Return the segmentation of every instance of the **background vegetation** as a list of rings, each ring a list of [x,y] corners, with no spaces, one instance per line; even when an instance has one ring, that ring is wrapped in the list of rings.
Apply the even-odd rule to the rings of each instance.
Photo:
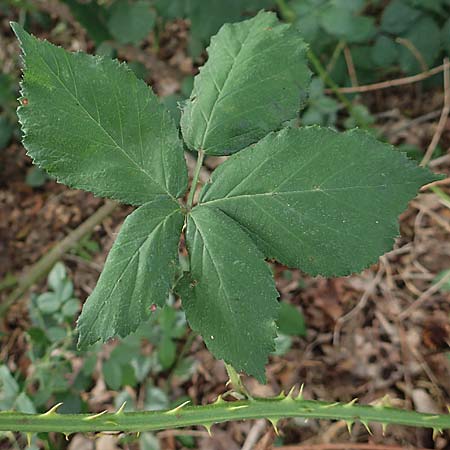
[[[276,10],[282,19],[297,24],[310,46],[309,58],[315,74],[307,107],[298,119],[301,125],[320,124],[342,129],[362,126],[436,170],[448,174],[450,167],[450,131],[447,120],[450,107],[450,77],[445,58],[450,56],[450,0],[229,0],[157,0],[117,1],[45,0],[7,0],[0,3],[0,276],[1,314],[0,408],[42,413],[57,402],[63,402],[60,412],[83,412],[117,408],[126,401],[126,409],[161,409],[190,400],[195,404],[214,400],[223,390],[227,377],[221,362],[215,361],[188,327],[175,297],[133,336],[82,352],[75,349],[74,324],[84,299],[92,291],[106,255],[129,207],[118,208],[82,191],[72,191],[56,183],[39,169],[33,168],[22,147],[15,113],[20,67],[18,47],[9,27],[9,20],[16,20],[36,35],[74,51],[81,50],[127,61],[136,74],[150,84],[179,120],[179,103],[191,92],[193,76],[206,57],[205,45],[223,23],[241,20],[264,8]],[[364,403],[379,401],[387,395],[394,406],[441,413],[450,402],[450,321],[450,202],[447,177],[439,186],[424,191],[401,218],[402,235],[394,250],[361,275],[330,280],[312,278],[274,263],[273,267],[282,302],[277,349],[271,359],[266,387],[247,379],[249,390],[258,395],[272,395],[297,383],[305,383],[305,397],[347,401],[359,396]],[[431,432],[391,427],[383,438],[380,427],[369,437],[362,426],[348,436],[345,423],[290,421],[283,423],[278,437],[265,422],[229,424],[215,427],[213,438],[203,430],[122,436],[75,436],[69,441],[52,434],[33,437],[32,448],[139,448],[264,449],[272,445],[286,448],[336,448],[337,443],[367,443],[371,445],[406,446],[446,449],[450,444],[448,433],[432,438]],[[0,448],[24,448],[25,442],[21,435],[3,434]],[[207,166],[214,169],[218,158],[208,158]]]

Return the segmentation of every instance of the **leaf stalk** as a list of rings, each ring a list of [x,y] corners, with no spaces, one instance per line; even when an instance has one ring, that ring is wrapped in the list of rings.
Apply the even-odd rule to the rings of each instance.
[[[188,211],[192,209],[192,207],[194,200],[196,190],[202,165],[204,160],[205,155],[203,150],[199,150],[198,153],[197,161],[192,181],[191,187],[188,198],[187,203],[187,207]]]
[[[225,365],[229,379],[228,385],[229,383],[235,392],[239,394],[244,398],[250,399],[251,396],[245,386],[240,376],[237,372],[232,365],[225,363]]]

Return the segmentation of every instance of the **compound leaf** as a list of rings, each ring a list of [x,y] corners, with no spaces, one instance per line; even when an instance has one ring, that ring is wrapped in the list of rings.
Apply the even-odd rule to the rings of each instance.
[[[246,229],[267,257],[273,257],[288,266],[297,267],[313,275],[338,276],[360,271],[376,261],[379,256],[392,248],[394,238],[398,235],[397,218],[417,192],[419,187],[436,179],[428,170],[421,169],[389,145],[380,142],[367,133],[357,130],[340,134],[326,128],[308,127],[300,129],[287,129],[269,135],[257,144],[231,157],[214,172],[211,183],[204,188],[200,202],[204,206],[213,206],[220,209]]]
[[[232,154],[257,141],[271,131],[278,129],[288,120],[295,118],[305,98],[310,76],[305,55],[306,46],[299,33],[294,27],[279,23],[274,13],[260,12],[256,17],[240,23],[224,25],[215,37],[211,38],[211,44],[208,50],[209,60],[195,79],[193,93],[184,107],[181,123],[182,130],[185,141],[192,150],[204,150],[206,154],[215,155]]]
[[[191,271],[182,281],[177,288],[181,298],[188,322],[193,329],[201,334],[209,350],[218,358],[224,360],[238,370],[242,370],[256,377],[261,381],[265,380],[264,367],[269,353],[274,350],[274,339],[276,335],[275,321],[278,307],[277,294],[270,269],[264,261],[264,257],[244,230],[234,221],[218,209],[205,207],[198,207],[193,210],[188,219],[187,242],[190,258]]]
[[[140,207],[127,217],[109,254],[95,289],[84,305],[82,313],[78,321],[79,344],[82,348],[99,340],[105,341],[114,336],[124,337],[137,329],[140,323],[148,319],[150,315],[150,307],[153,303],[162,307],[172,286],[178,258],[178,246],[184,217],[178,204],[170,198],[159,198]]]
[[[20,41],[24,54],[25,67],[22,88],[23,101],[18,113],[24,134],[24,144],[36,164],[45,169],[60,181],[72,187],[88,190],[99,196],[109,197],[131,204],[143,204],[160,195],[178,197],[184,194],[187,184],[187,175],[182,146],[176,127],[168,111],[160,105],[156,97],[143,81],[139,81],[125,65],[111,60],[79,53],[70,53],[45,41],[40,41],[27,33],[18,24],[11,24]]]

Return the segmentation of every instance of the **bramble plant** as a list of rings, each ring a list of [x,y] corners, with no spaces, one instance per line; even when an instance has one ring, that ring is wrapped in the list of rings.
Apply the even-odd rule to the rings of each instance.
[[[341,276],[365,269],[391,248],[398,231],[397,218],[421,186],[439,178],[427,170],[418,167],[404,155],[359,129],[341,133],[319,127],[296,128],[292,125],[307,97],[310,74],[306,59],[306,45],[295,27],[279,23],[274,13],[260,12],[256,17],[240,23],[224,25],[211,42],[208,60],[195,79],[191,97],[182,105],[181,130],[185,146],[199,153],[187,202],[188,176],[179,132],[171,116],[144,82],[137,79],[124,63],[80,53],[73,54],[31,36],[16,24],[12,25],[22,47],[25,63],[21,102],[18,113],[24,135],[23,142],[34,162],[64,184],[139,207],[124,222],[96,287],[86,302],[78,322],[80,348],[117,336],[126,337],[148,319],[155,307],[163,307],[171,290],[180,296],[190,328],[200,333],[212,354],[226,362],[234,388],[242,388],[236,371],[243,371],[263,382],[265,364],[274,347],[278,309],[277,291],[266,259],[272,259],[314,275]],[[281,417],[305,417],[356,420],[450,429],[449,415],[430,415],[398,410],[381,405],[374,407],[304,400],[301,393],[257,400],[241,389],[244,399],[231,403],[220,398],[212,406],[180,407],[164,412],[126,413],[87,415],[57,415],[53,407],[48,413],[37,416],[8,412],[0,414],[0,430],[73,432],[80,431],[141,431],[195,425],[210,426],[221,421],[265,417],[275,425]],[[195,201],[195,193],[204,157],[210,155],[232,155],[214,173]],[[181,272],[178,266],[178,246],[183,230],[189,255],[189,271]]]

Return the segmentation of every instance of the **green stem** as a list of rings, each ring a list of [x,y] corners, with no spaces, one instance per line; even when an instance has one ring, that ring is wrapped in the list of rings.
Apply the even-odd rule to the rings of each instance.
[[[296,14],[288,5],[285,0],[277,0],[276,3],[279,10],[280,14],[284,21],[289,22],[294,22],[296,18]]]
[[[391,424],[430,428],[436,431],[450,428],[450,415],[436,415],[396,409],[380,406],[367,406],[357,405],[352,402],[346,404],[307,400],[283,395],[271,399],[256,398],[232,402],[224,401],[221,397],[213,404],[202,406],[181,406],[172,410],[128,413],[121,412],[92,415],[86,414],[58,414],[54,411],[44,414],[30,414],[11,412],[0,412],[0,431],[12,431],[29,433],[50,432],[59,432],[67,434],[79,432],[99,432],[103,431],[120,432],[140,432],[196,426],[205,426],[208,430],[213,424],[236,420],[244,420],[266,418],[275,426],[280,419],[297,417],[317,419],[344,420],[350,425],[359,420],[368,427],[368,422],[377,422],[384,425]]]
[[[195,169],[191,186],[191,189],[188,198],[187,204],[187,208],[189,211],[192,207],[196,190],[197,185],[199,178],[201,167],[202,167],[205,155],[203,151],[199,149],[198,154],[197,161]]]
[[[226,370],[229,377],[229,382],[234,391],[241,395],[245,398],[249,399],[252,398],[242,381],[240,376],[236,371],[232,365],[225,363]]]

